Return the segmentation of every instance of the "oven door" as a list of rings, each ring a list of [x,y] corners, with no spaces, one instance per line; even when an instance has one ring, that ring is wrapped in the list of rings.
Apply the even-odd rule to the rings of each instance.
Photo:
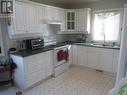
[[[54,57],[55,61],[55,67],[59,66],[63,64],[68,63],[66,62],[70,59],[68,59],[69,57],[68,52],[68,48],[63,48],[61,49],[55,50],[55,56],[54,54],[55,59]]]

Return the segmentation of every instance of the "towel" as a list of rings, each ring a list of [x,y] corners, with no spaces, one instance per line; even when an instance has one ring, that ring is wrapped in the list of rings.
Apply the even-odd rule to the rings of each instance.
[[[65,59],[65,54],[63,50],[60,50],[57,54],[57,60],[60,61],[61,61]]]

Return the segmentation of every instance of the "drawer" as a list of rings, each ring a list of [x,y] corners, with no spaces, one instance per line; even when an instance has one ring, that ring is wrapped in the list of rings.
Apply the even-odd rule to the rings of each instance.
[[[26,81],[26,86],[29,87],[44,79],[45,79],[45,73],[41,71],[37,71],[39,72],[35,72],[26,76],[25,75]]]
[[[45,56],[44,58],[43,54],[38,54],[36,55],[24,58],[24,69],[25,75],[30,74],[37,71],[42,69],[44,65],[43,66],[44,62],[43,63]]]
[[[91,52],[92,53],[96,53],[100,54],[103,50],[102,48],[91,47],[87,47],[87,51],[90,53]]]
[[[120,52],[120,50],[113,50],[113,54],[117,56],[119,56]]]
[[[102,49],[101,53],[102,51],[102,54],[108,54],[111,55],[109,54],[113,55],[113,49]]]

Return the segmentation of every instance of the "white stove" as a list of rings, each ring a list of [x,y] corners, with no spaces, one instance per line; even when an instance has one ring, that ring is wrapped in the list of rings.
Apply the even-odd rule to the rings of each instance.
[[[54,49],[54,75],[55,77],[68,70],[69,66],[68,62],[69,60],[69,45],[65,45],[65,46],[58,47]]]

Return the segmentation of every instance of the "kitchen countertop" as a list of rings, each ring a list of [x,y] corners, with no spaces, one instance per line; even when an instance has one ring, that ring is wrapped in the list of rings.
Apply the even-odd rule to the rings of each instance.
[[[67,41],[65,42],[58,43],[55,45],[50,45],[39,49],[31,50],[24,50],[13,53],[10,53],[10,54],[22,57],[26,57],[29,56],[43,52],[50,51],[48,50],[53,50],[54,48],[62,46],[70,44],[68,45],[77,45],[91,47],[100,48],[113,49],[118,49],[119,51],[120,47],[118,46],[104,46],[100,44],[84,43],[74,42],[70,41],[72,42],[68,41]]]
[[[57,47],[63,46],[69,44],[68,42],[63,42],[59,43],[55,44],[57,45],[53,45],[45,46],[45,47],[33,50],[28,49],[19,51],[14,53],[10,53],[10,54],[22,57],[26,57],[29,56],[43,52],[49,51],[52,50]]]

